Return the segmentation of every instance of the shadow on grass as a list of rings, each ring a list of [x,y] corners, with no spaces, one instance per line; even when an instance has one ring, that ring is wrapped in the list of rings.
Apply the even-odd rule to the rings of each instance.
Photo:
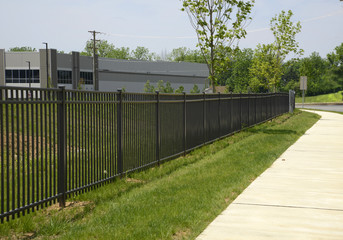
[[[293,130],[286,130],[282,129],[284,130],[272,129],[249,129],[251,130],[247,130],[252,133],[256,133],[273,134],[297,134],[297,132]]]

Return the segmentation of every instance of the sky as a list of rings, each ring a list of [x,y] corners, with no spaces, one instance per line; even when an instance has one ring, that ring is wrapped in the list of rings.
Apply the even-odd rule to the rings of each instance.
[[[36,0],[25,1],[20,0],[0,0],[1,13],[0,18],[0,48],[8,49],[14,47],[28,46],[38,49],[46,47],[41,42],[47,42],[51,48],[66,52],[75,51],[83,51],[87,40],[91,40],[92,36],[88,31],[94,30],[102,34],[97,34],[97,38],[106,40],[118,47],[128,47],[132,50],[139,46],[143,46],[160,55],[165,54],[178,47],[186,47],[192,49],[196,49],[197,38],[186,13],[181,11],[182,4],[180,0]],[[257,0],[251,14],[252,20],[247,27],[248,34],[245,39],[239,41],[240,48],[255,48],[258,43],[267,44],[273,42],[273,36],[269,28],[269,23],[272,17],[284,10],[293,10],[293,22],[301,21],[302,31],[295,37],[301,47],[305,51],[304,56],[308,56],[313,52],[318,52],[323,58],[343,42],[343,1],[337,0]]]

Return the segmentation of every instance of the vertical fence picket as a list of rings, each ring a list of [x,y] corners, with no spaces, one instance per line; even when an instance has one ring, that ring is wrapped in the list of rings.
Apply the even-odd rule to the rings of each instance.
[[[58,114],[57,112],[58,118],[58,185],[59,203],[60,207],[65,207],[66,193],[66,176],[65,172],[66,168],[66,151],[65,153],[66,147],[66,135],[65,122],[66,124],[65,107],[66,107],[65,100],[66,96],[65,91],[65,87],[60,87],[59,98],[60,102],[58,105]]]
[[[123,174],[123,158],[122,154],[123,150],[122,145],[122,106],[122,90],[120,89],[118,89],[118,95],[117,118],[117,137],[118,135],[117,144],[117,148],[118,174],[121,175]]]
[[[160,165],[160,131],[160,112],[159,110],[160,106],[159,91],[156,91],[156,160],[158,165]]]

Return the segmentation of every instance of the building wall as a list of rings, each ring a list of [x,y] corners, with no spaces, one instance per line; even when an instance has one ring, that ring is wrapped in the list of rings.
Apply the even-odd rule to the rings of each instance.
[[[39,52],[7,52],[5,53],[6,61],[6,69],[28,69],[28,65],[27,61],[30,61],[31,68],[34,69],[39,69],[40,63],[40,61]]]
[[[182,85],[187,93],[194,87],[196,83],[200,90],[204,89],[206,84],[208,87],[208,70],[207,65],[203,64],[182,62],[157,62],[124,60],[101,58],[99,60],[99,90],[104,91],[112,91],[122,87],[128,92],[143,92],[145,83],[149,80],[152,85],[156,86],[158,81],[163,79],[163,83],[170,82],[172,87],[176,89]]]
[[[0,49],[0,86],[5,86],[5,70],[6,66],[5,65],[5,51],[4,49]]]
[[[202,90],[208,82],[208,70],[206,64],[201,64],[180,62],[155,62],[99,58],[99,91],[115,91],[119,88],[124,88],[128,92],[143,92],[145,83],[149,80],[151,84],[156,86],[158,81],[170,82],[172,87],[176,89],[182,85],[187,93],[192,89],[195,84]],[[40,87],[44,88],[51,87],[57,87],[63,85],[68,89],[75,89],[80,88],[86,90],[94,90],[94,80],[92,85],[90,79],[89,84],[84,84],[80,85],[80,74],[85,80],[90,78],[93,70],[93,61],[92,57],[82,56],[77,52],[72,52],[72,54],[60,54],[54,49],[48,49],[48,61],[49,77],[47,77],[46,54],[46,49],[40,49],[39,52],[6,52],[0,49],[0,84],[7,85],[28,87],[27,83],[5,83],[5,69],[28,69],[28,65],[27,61],[31,61],[31,69],[39,70],[39,84],[32,84],[31,87]],[[67,71],[70,77],[66,77],[67,80],[62,83],[58,83],[58,71]]]
[[[28,61],[30,62],[30,66],[31,70],[39,70],[40,68],[40,56],[39,52],[5,52],[4,54],[4,58],[5,64],[4,62],[5,69],[1,70],[0,68],[0,75],[5,74],[5,70],[27,70],[29,69],[29,65]],[[29,87],[31,84],[31,87],[41,87],[41,83],[6,83],[4,78],[4,85],[8,86],[12,86]]]
[[[158,81],[163,80],[164,84],[166,84],[166,82],[170,82],[172,87],[176,89],[181,86],[183,86],[185,91],[188,92],[193,88],[196,83],[200,90],[204,89],[207,78],[205,77],[184,76],[172,75],[159,74],[137,73],[114,72],[106,71],[100,71],[99,74],[99,91],[115,91],[119,88],[124,88],[128,92],[144,92],[144,86],[149,79],[150,83],[156,87]]]

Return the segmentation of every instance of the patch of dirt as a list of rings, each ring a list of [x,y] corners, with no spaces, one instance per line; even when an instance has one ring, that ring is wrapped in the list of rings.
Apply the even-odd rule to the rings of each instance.
[[[66,204],[65,208],[61,208],[59,205],[59,203],[54,204],[44,210],[48,213],[55,211],[59,211],[63,210],[67,211],[72,208],[82,208],[86,206],[92,206],[93,204],[93,202],[89,201],[76,201],[72,202],[66,202]]]
[[[0,137],[0,145],[3,144],[4,146],[4,150],[8,148],[9,154],[10,155],[12,155],[12,146],[14,150],[15,159],[22,158],[23,152],[23,147],[24,149],[24,155],[27,155],[27,146],[29,145],[30,150],[29,157],[31,157],[33,152],[35,158],[39,156],[41,156],[41,150],[42,152],[41,146],[43,142],[43,150],[49,149],[48,152],[50,155],[50,151],[53,155],[53,141],[48,138],[43,137],[39,136],[35,136],[34,135],[33,140],[31,135],[29,135],[29,140],[27,137],[26,133],[25,133],[24,137],[22,133],[17,134],[17,132],[11,133],[13,132],[9,132],[7,137],[7,133],[6,132],[4,136]],[[57,154],[57,141],[55,141],[55,154]],[[19,153],[18,150],[18,146],[19,148]],[[7,139],[8,137],[8,141],[7,143]]]
[[[138,179],[131,178],[127,178],[126,181],[126,182],[137,183],[146,183],[146,181]]]
[[[235,192],[231,192],[230,196],[226,198],[225,197],[225,202],[226,204],[230,202],[231,198],[232,200],[235,199],[237,197],[237,193]]]
[[[185,238],[190,235],[191,231],[190,229],[185,229],[187,230],[182,230],[177,232],[174,234],[173,235],[172,239],[175,240],[180,240]]]

